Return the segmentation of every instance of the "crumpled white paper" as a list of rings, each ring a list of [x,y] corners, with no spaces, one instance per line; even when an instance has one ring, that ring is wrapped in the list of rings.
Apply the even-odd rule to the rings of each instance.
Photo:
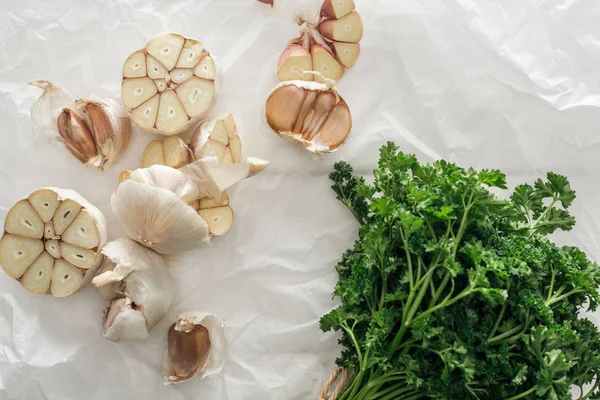
[[[594,259],[600,254],[600,187],[597,176],[600,165],[600,81],[597,67],[600,60],[600,5],[569,0],[355,0],[365,26],[361,57],[337,87],[353,111],[354,131],[345,147],[321,161],[278,138],[264,123],[264,100],[276,84],[275,65],[287,42],[299,32],[291,17],[305,9],[307,0],[287,0],[284,7],[274,10],[253,0],[198,0],[176,1],[124,0],[63,0],[43,1],[22,0],[0,2],[0,218],[14,202],[41,185],[76,189],[107,215],[111,240],[124,234],[108,203],[120,170],[137,168],[142,149],[153,137],[138,131],[125,159],[104,174],[72,161],[63,149],[33,144],[29,108],[39,92],[24,85],[30,79],[50,79],[64,86],[75,98],[92,94],[118,99],[123,60],[152,36],[167,29],[204,41],[219,59],[224,72],[223,90],[213,115],[232,112],[238,124],[246,155],[265,157],[273,162],[266,172],[237,186],[230,194],[236,220],[229,234],[180,259],[181,266],[170,270],[180,292],[169,317],[155,328],[146,342],[116,344],[102,338],[100,323],[104,303],[93,287],[66,299],[30,295],[5,274],[0,274],[0,399],[54,400],[89,399],[203,399],[217,400],[314,399],[339,353],[335,335],[319,332],[318,318],[336,305],[330,296],[337,278],[334,265],[356,236],[356,223],[330,190],[327,176],[336,160],[345,159],[365,175],[376,166],[378,147],[391,139],[424,161],[445,157],[465,166],[499,168],[508,174],[509,185],[533,180],[551,170],[568,175],[578,196],[573,208],[579,222],[572,233],[558,235],[559,241],[580,246]],[[160,377],[162,353],[167,330],[178,312],[204,309],[219,316],[225,324],[231,352],[221,376],[164,387]]]

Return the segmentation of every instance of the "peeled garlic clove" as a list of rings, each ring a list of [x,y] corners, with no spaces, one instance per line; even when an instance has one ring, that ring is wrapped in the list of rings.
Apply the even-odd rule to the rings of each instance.
[[[60,139],[71,153],[85,165],[93,165],[98,163],[99,159],[93,135],[84,120],[73,110],[66,108],[59,114],[57,121],[57,127]]]
[[[130,179],[120,184],[116,192],[111,199],[111,205],[114,213],[124,226],[127,234],[132,239],[161,254],[172,254],[192,250],[209,240],[208,229],[203,219],[197,215],[196,211],[177,195],[170,190],[134,181]]]
[[[31,86],[37,87],[43,90],[42,95],[35,101],[30,110],[34,133],[36,140],[55,140],[59,135],[56,122],[59,115],[66,108],[72,108],[74,104],[73,100],[69,94],[64,91],[61,87],[47,80],[35,80],[28,83]]]
[[[231,114],[226,114],[219,117],[211,119],[202,123],[196,130],[190,141],[190,147],[196,159],[208,157],[216,157],[219,164],[226,162],[239,162],[242,150],[241,143],[235,122]]]
[[[224,207],[219,207],[200,209],[198,210],[198,214],[204,219],[208,226],[210,234],[214,236],[220,236],[225,234],[233,226],[234,214],[232,208],[229,206],[222,206]]]
[[[131,136],[131,123],[126,109],[112,99],[96,100],[80,99],[76,101],[76,105],[86,118],[96,145],[97,151],[101,158],[98,163],[98,167],[101,171],[111,166],[119,160],[127,148],[129,144]]]
[[[282,82],[272,91],[267,100],[266,107],[266,120],[270,127],[283,138],[315,153],[335,151],[345,143],[349,136],[352,125],[351,115],[348,106],[332,85],[331,81],[327,79],[327,83],[298,81]]]
[[[159,254],[129,239],[120,239],[106,244],[103,249],[103,253],[110,261],[104,265],[100,274],[93,279],[93,284],[98,287],[102,294],[109,302],[105,310],[102,323],[104,336],[112,341],[139,340],[145,339],[153,327],[165,317],[172,302],[174,293],[173,284],[168,274],[166,262]]]
[[[228,347],[223,327],[219,320],[213,315],[205,312],[190,312],[180,314],[174,324],[169,328],[163,362],[163,375],[166,384],[183,382],[199,375],[203,378],[219,373],[223,368],[228,350]]]
[[[4,225],[4,233],[0,240],[0,265],[9,276],[20,281],[23,287],[33,293],[40,294],[50,293],[56,297],[67,297],[88,285],[105,258],[99,253],[107,238],[106,220],[100,211],[75,191],[53,188],[43,188],[32,193],[25,199],[18,202],[9,210]]]
[[[188,177],[183,173],[176,169],[159,165],[154,165],[153,167],[138,169],[132,172],[129,178],[130,180],[168,190],[174,193],[177,197],[181,198],[184,202],[189,203],[199,198],[198,189]]]
[[[176,33],[164,32],[152,38],[143,49],[136,51],[127,59],[123,68],[123,79],[121,89],[121,96],[124,104],[128,108],[135,123],[148,132],[172,136],[186,131],[202,118],[206,116],[213,104],[216,96],[215,84],[216,70],[214,59],[206,46],[195,39],[190,39]]]

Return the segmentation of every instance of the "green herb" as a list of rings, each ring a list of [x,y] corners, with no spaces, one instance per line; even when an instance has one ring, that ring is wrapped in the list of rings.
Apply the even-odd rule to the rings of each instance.
[[[593,311],[599,303],[600,268],[575,247],[557,247],[546,236],[558,229],[570,230],[576,222],[567,210],[576,197],[565,176],[549,173],[546,179],[517,187],[506,202],[488,192],[488,187],[506,189],[505,177],[500,171],[464,169],[444,160],[421,166],[415,156],[400,152],[392,142],[381,149],[373,186],[354,175],[351,166],[344,162],[337,163],[331,175],[334,191],[360,223],[359,238],[352,249],[346,252],[337,266],[339,281],[333,294],[341,299],[341,306],[322,317],[320,329],[341,331],[342,356],[336,362],[354,375],[340,400],[485,399],[571,399],[570,387],[593,383],[593,388],[582,391],[581,399],[600,399],[600,382],[595,381],[600,370],[600,336],[596,327],[578,314],[585,304]]]

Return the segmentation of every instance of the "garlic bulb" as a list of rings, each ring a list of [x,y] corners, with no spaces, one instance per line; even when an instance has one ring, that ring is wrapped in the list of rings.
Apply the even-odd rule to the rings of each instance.
[[[127,110],[115,101],[111,99],[96,100],[84,99],[80,99],[76,101],[76,107],[81,111],[89,126],[93,136],[98,155],[98,159],[95,166],[101,171],[108,168],[121,158],[128,146],[131,138],[131,124]]]
[[[21,285],[30,292],[41,295],[50,293],[56,297],[68,296],[87,286],[102,263],[103,257],[100,250],[106,241],[107,235],[106,220],[100,211],[75,191],[55,188],[42,188],[32,193],[25,199],[18,202],[9,210],[4,223],[5,232],[0,240],[0,265],[9,276],[20,281]]]
[[[28,83],[42,89],[43,93],[33,105],[31,109],[31,116],[36,140],[41,139],[55,139],[63,143],[69,152],[86,166],[92,166],[102,171],[117,162],[123,154],[129,144],[131,135],[131,124],[126,110],[116,102],[110,99],[98,100],[81,99],[74,102],[70,96],[58,86],[48,81],[40,80]]]
[[[209,240],[209,233],[206,222],[181,198],[170,190],[130,180],[126,180],[118,186],[116,193],[111,197],[111,204],[113,212],[122,223],[128,236],[134,240],[155,251],[162,254],[171,254],[193,250]]]
[[[278,61],[277,74],[280,81],[297,80],[321,80],[305,72],[309,71],[320,72],[325,78],[337,81],[343,77],[346,69],[350,69],[356,62],[360,53],[360,41],[364,32],[361,17],[355,10],[354,0],[325,0],[321,9],[321,16],[315,21],[309,21],[299,18],[296,20],[301,27],[301,35],[290,42]]]
[[[174,296],[173,284],[168,274],[166,262],[159,254],[129,239],[120,239],[106,244],[101,252],[112,262],[105,264],[101,273],[92,280],[93,284],[99,288],[108,287],[109,290],[100,291],[109,302],[104,312],[102,324],[104,336],[111,341],[142,340],[148,337],[150,330],[165,317],[170,307]]]
[[[175,323],[169,328],[163,363],[163,375],[166,384],[183,382],[199,375],[203,378],[219,373],[223,369],[228,350],[227,342],[222,324],[214,315],[204,312],[187,312],[179,315]]]
[[[282,82],[270,93],[266,105],[266,120],[270,127],[284,139],[297,144],[314,153],[331,152],[340,148],[348,139],[352,126],[352,120],[349,108],[329,79],[326,83],[299,81]]]
[[[190,148],[177,136],[169,136],[164,141],[156,140],[149,143],[144,150],[142,155],[141,166],[143,169],[154,165],[162,165],[174,168],[179,168],[194,161],[194,155]]]
[[[196,159],[200,159],[206,157],[216,157],[219,164],[228,163],[239,163],[241,159],[242,147],[236,124],[232,115],[230,113],[208,120],[202,123],[196,130],[190,141],[190,147],[193,152]]]
[[[194,39],[190,39],[176,33],[164,32],[152,38],[145,47],[131,54],[124,63],[122,74],[121,98],[125,106],[130,110],[132,118],[137,125],[148,132],[170,136],[186,131],[207,114],[214,102],[216,95],[215,83],[217,72],[215,61],[207,47],[202,43]]]

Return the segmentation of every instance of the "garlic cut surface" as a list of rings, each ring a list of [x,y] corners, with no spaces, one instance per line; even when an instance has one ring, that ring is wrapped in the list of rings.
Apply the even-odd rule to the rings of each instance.
[[[167,270],[167,265],[162,257],[157,253],[129,239],[119,239],[106,244],[102,251],[109,261],[104,265],[100,274],[93,279],[93,284],[97,287],[108,302],[102,318],[102,325],[104,336],[108,339],[114,341],[141,340],[147,338],[151,329],[165,317],[173,301],[174,291],[173,284]]]
[[[169,136],[181,133],[189,129],[207,115],[216,97],[217,70],[215,60],[206,46],[198,40],[187,38],[177,33],[165,32],[157,35],[150,40],[143,49],[137,50],[126,59],[122,71],[121,99],[130,112],[134,122],[147,132]]]
[[[228,113],[219,117],[213,118],[203,122],[195,131],[190,141],[190,147],[193,152],[195,159],[201,159],[207,157],[216,157],[219,164],[230,163],[239,163],[242,158],[242,146],[236,124],[232,115]]]
[[[4,233],[0,239],[0,265],[9,276],[19,281],[24,288],[33,293],[42,295],[51,294],[56,297],[65,297],[73,294],[87,286],[103,262],[103,256],[100,251],[107,239],[107,230],[105,217],[98,209],[73,190],[53,188],[37,189],[25,199],[18,202],[9,210],[4,223]]]
[[[219,373],[223,368],[228,350],[228,346],[223,325],[214,315],[206,312],[189,312],[178,315],[176,322],[169,328],[163,362],[163,375],[166,384],[184,382],[196,376],[207,377]]]

